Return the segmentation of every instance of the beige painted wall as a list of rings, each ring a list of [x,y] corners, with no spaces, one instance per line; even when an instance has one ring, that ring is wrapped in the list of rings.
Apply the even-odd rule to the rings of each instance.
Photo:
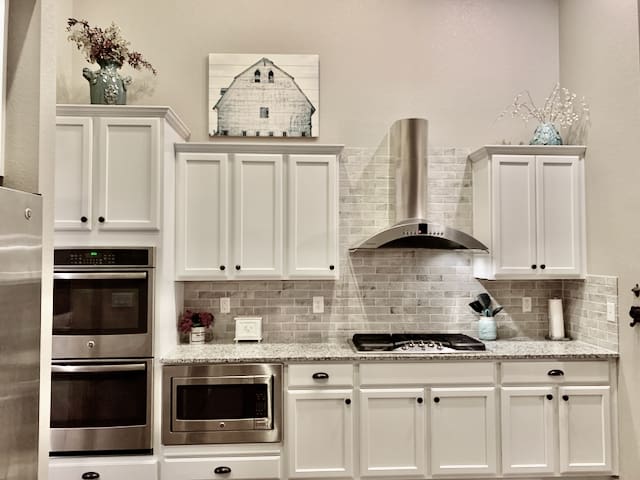
[[[619,277],[620,397],[620,437],[621,479],[636,480],[640,475],[640,361],[640,327],[630,328],[628,312],[634,298],[630,290],[640,279],[640,229],[638,209],[638,193],[640,189],[640,168],[638,161],[640,142],[640,69],[637,0],[560,0],[560,61],[561,81],[569,87],[587,96],[592,109],[592,125],[590,129],[586,162],[588,261],[589,273],[615,275]]]
[[[38,0],[13,1],[9,1],[6,62],[6,108],[5,149],[5,172],[4,185],[15,189],[33,192],[38,192],[38,124],[40,101],[39,88],[40,84],[39,65],[40,33],[40,4]]]
[[[135,71],[129,103],[171,105],[192,130],[194,141],[207,141],[207,53],[311,53],[320,54],[320,143],[343,143],[350,146],[377,147],[394,119],[419,115],[430,120],[430,145],[474,147],[507,139],[515,143],[529,139],[534,125],[508,119],[495,123],[496,117],[518,91],[527,88],[542,101],[558,79],[558,0],[322,0],[159,0],[153,1],[109,0],[75,0],[59,4],[57,24],[62,31],[69,15],[87,19],[92,25],[106,26],[114,21],[121,27],[124,36],[158,68],[158,78]],[[61,36],[63,43],[58,44],[58,103],[88,103],[88,87],[80,72],[87,64],[75,47]],[[141,90],[154,90],[145,95]]]

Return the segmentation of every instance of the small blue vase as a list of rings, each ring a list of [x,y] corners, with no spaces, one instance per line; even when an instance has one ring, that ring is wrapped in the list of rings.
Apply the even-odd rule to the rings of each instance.
[[[538,125],[534,132],[534,135],[530,142],[530,145],[563,145],[562,139],[558,131],[555,126],[551,123],[543,123]]]
[[[496,340],[497,336],[497,328],[496,321],[494,317],[488,317],[480,316],[478,324],[478,338],[481,340]]]

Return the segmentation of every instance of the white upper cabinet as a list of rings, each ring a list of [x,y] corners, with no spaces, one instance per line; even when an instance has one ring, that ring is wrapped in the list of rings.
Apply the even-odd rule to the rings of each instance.
[[[181,212],[176,215],[176,277],[181,278],[226,279],[229,261],[228,233],[229,229],[229,160],[227,154],[217,153],[182,153],[178,155],[176,169],[176,212]]]
[[[91,105],[59,105],[57,109],[54,215],[56,231],[157,231],[160,226],[161,193],[163,162],[167,154],[174,154],[166,145],[189,137],[189,131],[168,107],[142,107]]]
[[[176,144],[177,162],[176,173],[176,278],[182,280],[217,280],[307,278],[334,279],[337,275],[337,159],[342,147],[321,145],[203,144]]]
[[[233,244],[234,274],[235,278],[278,278],[282,277],[283,233],[283,216],[282,173],[283,159],[281,155],[267,154],[236,154],[234,161],[234,197],[233,212],[234,240]]]
[[[336,155],[289,155],[288,172],[288,276],[292,278],[337,277],[337,233],[338,223],[336,167]]]
[[[474,260],[474,272],[477,277],[491,279],[522,279],[579,278],[584,275],[586,251],[585,231],[584,172],[584,146],[487,146],[470,155],[473,165],[474,221],[474,236],[489,247],[490,255],[475,255]]]
[[[158,140],[160,125],[159,119],[107,118],[99,118],[97,122],[98,128],[98,195],[97,199],[98,227],[102,229],[127,230],[158,230],[158,225],[160,202],[159,198],[161,163],[158,153],[159,149]]]
[[[56,161],[54,173],[55,190],[54,205],[55,226],[56,230],[90,230],[92,223],[92,181],[93,123],[90,117],[58,117],[56,128]]]

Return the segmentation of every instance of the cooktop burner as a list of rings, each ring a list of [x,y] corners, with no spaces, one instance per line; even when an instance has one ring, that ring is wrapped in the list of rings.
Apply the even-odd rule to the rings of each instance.
[[[480,341],[472,337],[463,334],[449,333],[412,333],[392,334],[362,333],[364,334],[353,334],[352,343],[357,352],[365,352],[422,353],[451,353],[459,351],[481,351],[486,349],[485,345]]]

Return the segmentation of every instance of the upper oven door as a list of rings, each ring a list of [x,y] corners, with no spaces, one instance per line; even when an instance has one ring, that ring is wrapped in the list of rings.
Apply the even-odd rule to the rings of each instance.
[[[152,357],[152,304],[153,280],[152,269],[131,269],[127,270],[93,271],[55,271],[54,276],[53,348],[52,355],[54,359],[71,358]]]

